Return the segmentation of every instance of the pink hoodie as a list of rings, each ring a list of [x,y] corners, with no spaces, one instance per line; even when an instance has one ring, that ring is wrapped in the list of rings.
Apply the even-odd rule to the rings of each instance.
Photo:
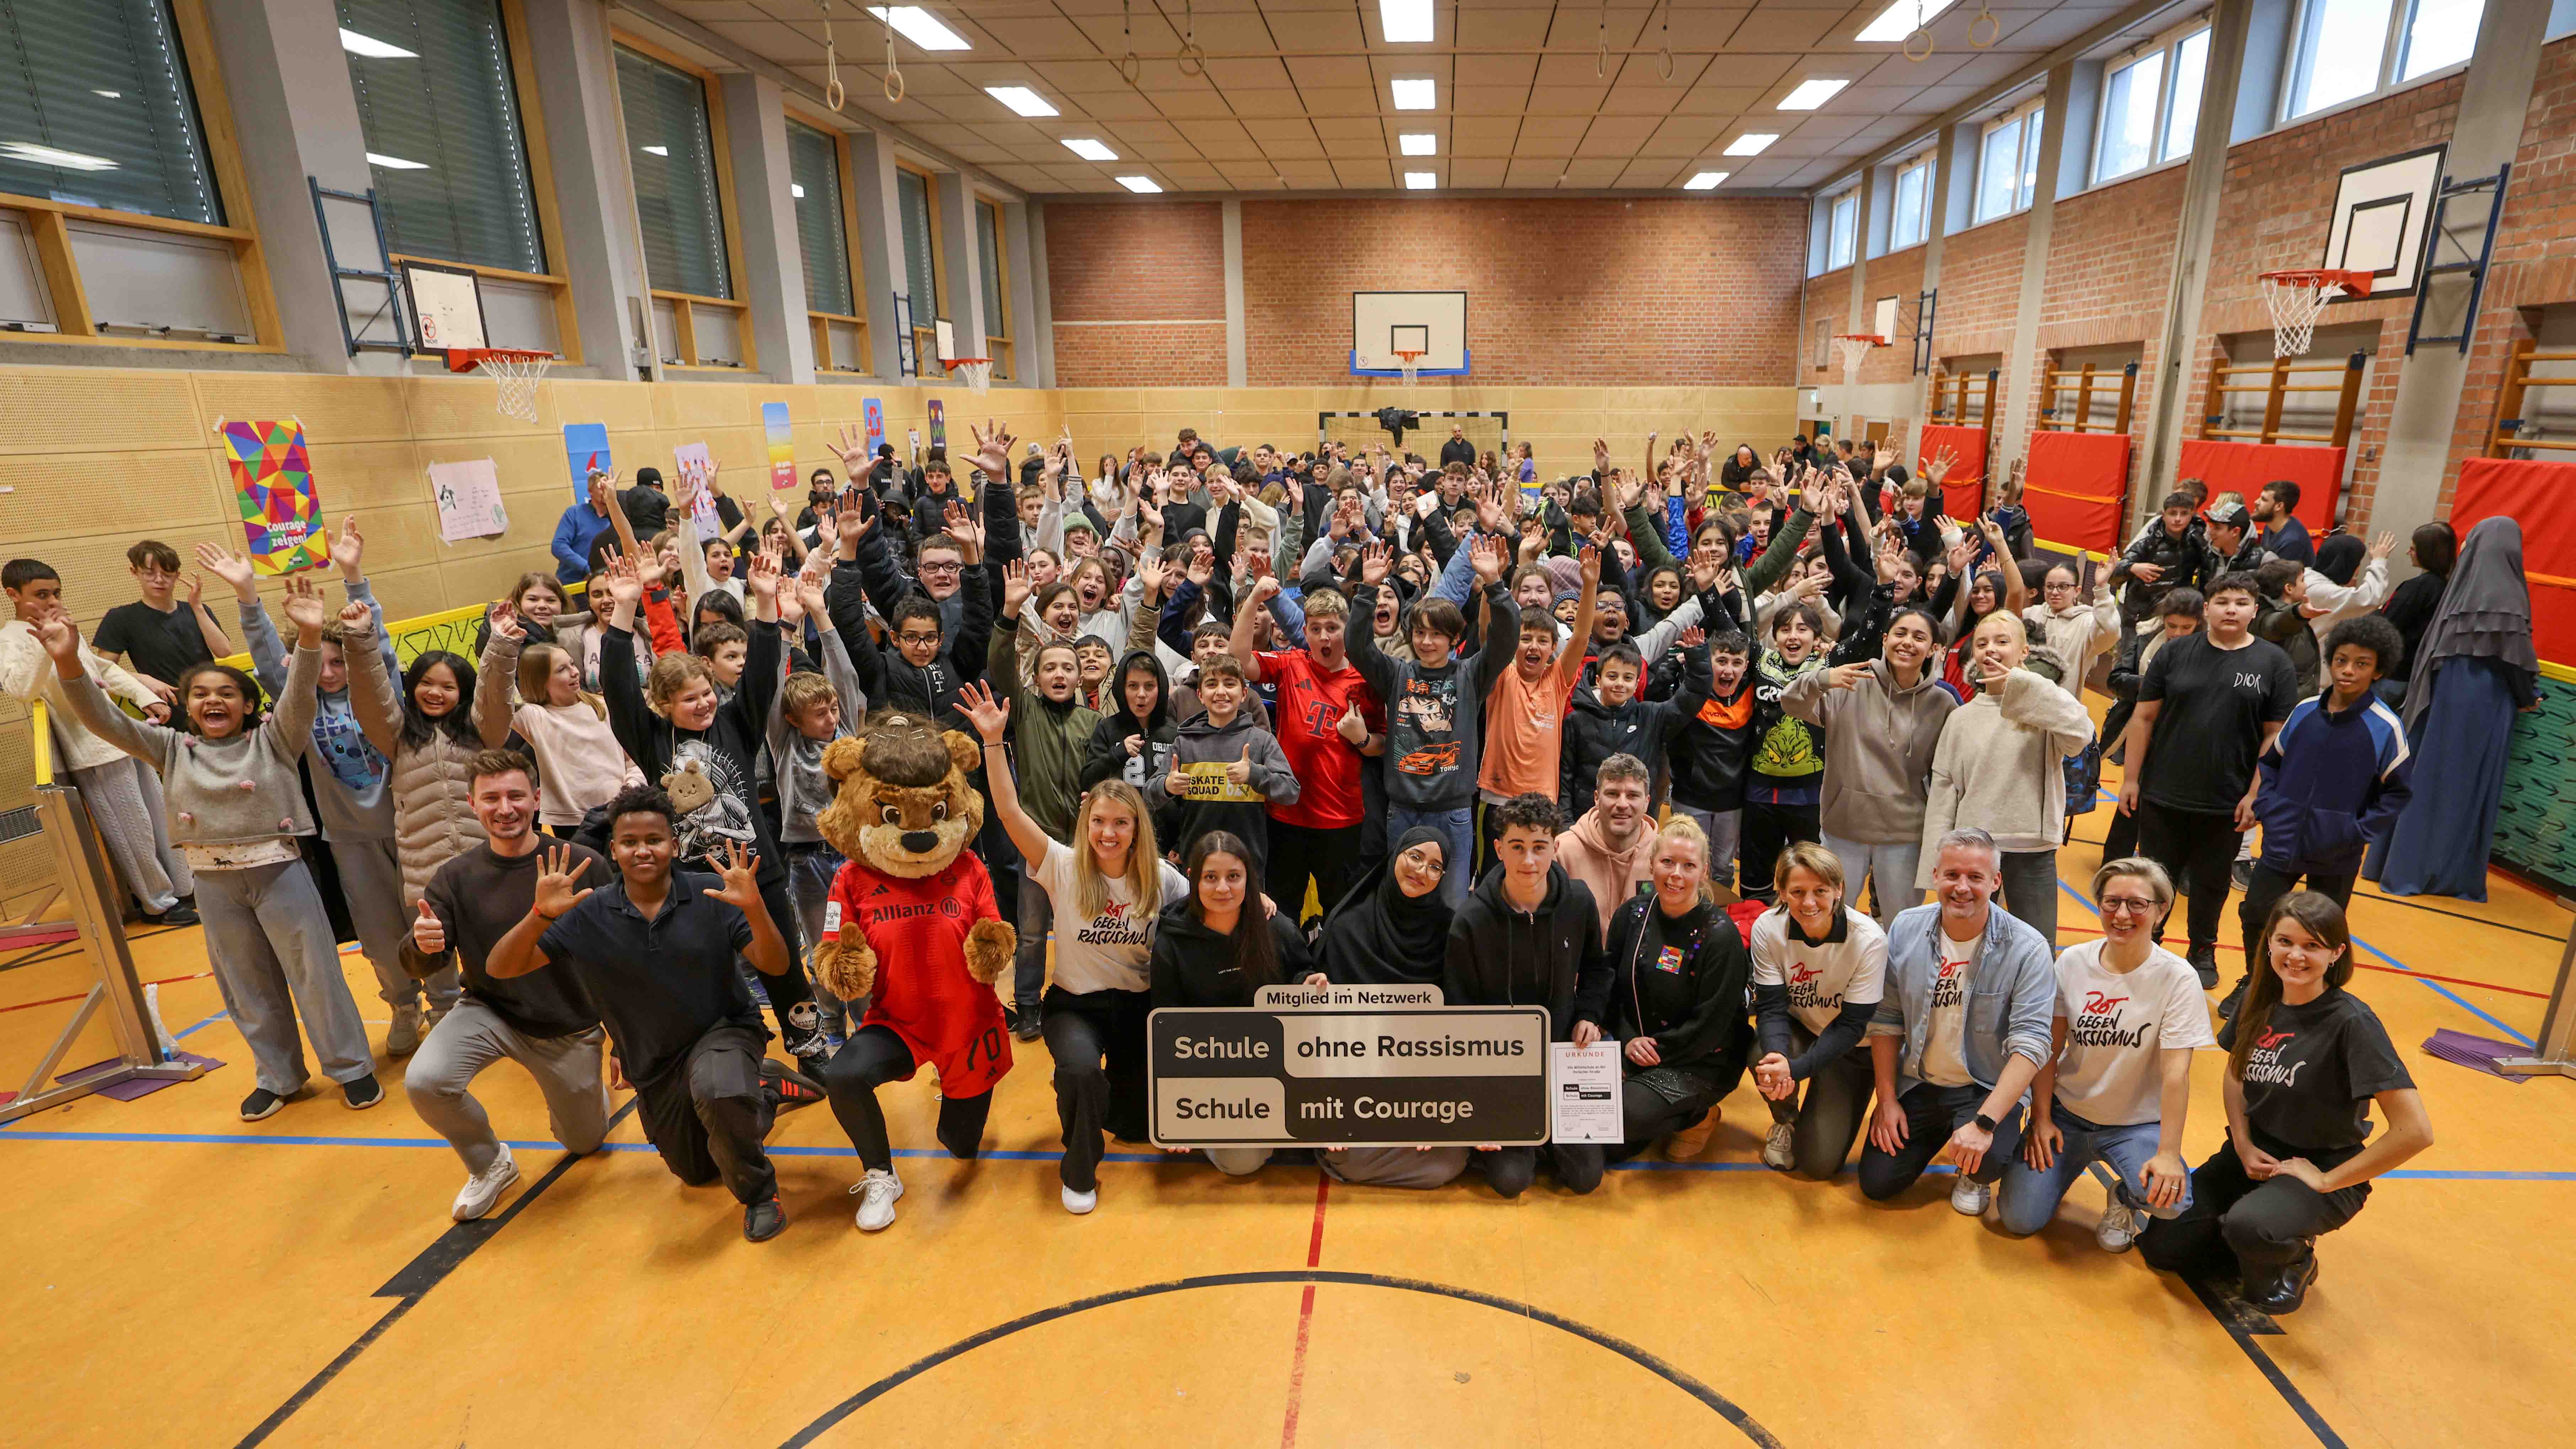
[[[1635,840],[1625,852],[1615,851],[1608,844],[1609,835],[1597,805],[1557,837],[1557,860],[1572,877],[1586,883],[1595,898],[1605,946],[1612,918],[1623,903],[1651,878],[1652,847],[1657,835],[1651,819],[1642,820]]]

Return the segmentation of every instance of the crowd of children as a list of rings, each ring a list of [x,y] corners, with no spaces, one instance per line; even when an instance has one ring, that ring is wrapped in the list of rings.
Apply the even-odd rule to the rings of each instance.
[[[2429,728],[2481,745],[2485,705],[2532,698],[2527,596],[2511,521],[2416,530],[2417,578],[2389,591],[2391,536],[2307,535],[2293,484],[2211,499],[2187,480],[2110,567],[2038,558],[2012,489],[1983,517],[1944,517],[1945,455],[1916,475],[1868,442],[1723,449],[1711,433],[1544,483],[1526,446],[1510,462],[1178,440],[1081,467],[1069,439],[1026,448],[995,424],[957,461],[844,445],[798,500],[738,503],[712,477],[597,479],[554,532],[553,559],[490,608],[472,659],[439,649],[399,662],[363,573],[364,528],[343,518],[329,540],[343,603],[290,578],[283,640],[242,557],[201,547],[200,566],[233,588],[255,680],[165,544],[131,552],[141,592],[83,643],[43,562],[10,560],[0,684],[53,703],[60,750],[147,921],[203,924],[218,983],[258,1065],[242,1117],[264,1118],[306,1086],[305,1037],[351,1108],[382,1100],[325,901],[336,896],[378,982],[410,1097],[465,1161],[459,1220],[489,1212],[518,1173],[468,1087],[503,1055],[538,1075],[558,1139],[583,1152],[605,1132],[606,1083],[638,1091],[648,1136],[684,1181],[726,1183],[758,1240],[786,1222],[761,1142],[778,1111],[828,1099],[863,1159],[858,1226],[887,1228],[901,1193],[875,1088],[935,1066],[943,1146],[972,1158],[1015,1040],[1046,1042],[1063,1138],[1063,1205],[1093,1212],[1107,1137],[1147,1136],[1145,1018],[1156,1005],[1245,1005],[1268,982],[1436,983],[1452,1005],[1542,1003],[1560,1041],[1617,1040],[1628,1069],[1621,1145],[1323,1151],[1318,1165],[1341,1181],[1428,1188],[1477,1167],[1497,1193],[1595,1189],[1607,1164],[1653,1149],[1694,1156],[1747,1073],[1769,1108],[1764,1163],[1826,1179],[1858,1151],[1863,1193],[1893,1199],[1948,1150],[1957,1208],[2035,1232],[2090,1163],[2115,1180],[2096,1237],[2176,1270],[2242,1273],[2248,1298],[2285,1312],[2315,1276],[2314,1242],[2431,1135],[2404,1068],[2357,997],[2343,910],[2375,840],[2400,872],[2477,825],[2455,805],[2416,811],[2409,764]],[[868,873],[825,840],[833,747],[892,715],[918,733],[887,748],[936,778],[951,749],[992,806],[948,890],[969,909],[891,928],[869,980],[820,968]],[[2104,757],[2123,767],[2109,840],[2089,894],[2102,934],[2058,951],[2059,850],[2097,802]],[[2194,1047],[2228,1045],[2228,1146],[2193,1172],[2179,1158]],[[930,967],[993,919],[1018,931],[1007,983]],[[2232,883],[2247,967],[2209,1027],[2218,935]],[[1269,1152],[1211,1151],[1223,1172],[1254,1173]],[[2113,701],[2100,731],[2081,694],[2094,677]],[[2185,951],[2159,944],[2181,895]]]

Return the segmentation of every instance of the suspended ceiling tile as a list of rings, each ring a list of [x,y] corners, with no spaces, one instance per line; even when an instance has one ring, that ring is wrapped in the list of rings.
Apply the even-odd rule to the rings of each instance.
[[[1075,17],[1075,23],[1099,52],[1114,61],[1132,48],[1139,56],[1158,54],[1168,56],[1179,49],[1178,32],[1163,22],[1151,5],[1138,9],[1132,16],[1132,34],[1122,35],[1121,16],[1116,10],[1104,15]]]
[[[974,23],[1014,56],[1080,54],[1092,50],[1091,40],[1073,23],[1057,15],[1025,14],[1009,15],[986,14],[976,17]]]
[[[1127,89],[1127,84],[1111,60],[1040,60],[1031,62],[1032,67],[1049,86],[1068,92],[1113,91]]]
[[[1343,187],[1356,189],[1385,189],[1395,186],[1395,178],[1389,163],[1384,157],[1372,158],[1335,158],[1332,163],[1336,178]]]
[[[1081,92],[1068,97],[1084,114],[1101,120],[1132,120],[1159,119],[1162,113],[1142,94],[1132,90]]]
[[[1538,157],[1571,158],[1579,142],[1579,136],[1530,135],[1525,133],[1515,142],[1514,153],[1515,158]]]
[[[1589,116],[1597,112],[1606,93],[1604,87],[1553,87],[1542,84],[1532,89],[1527,109],[1532,116]]]
[[[1369,58],[1357,55],[1296,54],[1290,58],[1290,70],[1293,81],[1300,88],[1332,88],[1374,90],[1378,82],[1371,70]]]
[[[1563,87],[1606,89],[1610,83],[1608,78],[1621,74],[1625,58],[1613,54],[1605,67],[1597,52],[1567,53],[1559,52],[1546,55],[1540,61],[1535,84],[1540,88]]]
[[[1452,188],[1498,188],[1504,185],[1509,162],[1499,159],[1478,159],[1458,158],[1449,162],[1449,180]]]
[[[1618,184],[1622,186],[1677,187],[1691,173],[1668,158],[1651,158],[1634,161],[1622,172]]]
[[[1397,77],[1429,77],[1445,92],[1454,84],[1455,69],[1451,57],[1435,55],[1413,55],[1396,53],[1375,55],[1369,59],[1372,86],[1381,93],[1392,95],[1390,82]]]
[[[1341,116],[1317,115],[1310,120],[1316,134],[1327,141],[1359,137],[1375,142],[1383,142],[1385,131],[1380,118],[1373,116]]]
[[[1567,162],[1564,185],[1582,187],[1607,186],[1615,182],[1628,166],[1626,160],[1617,158],[1599,159],[1578,158]]]
[[[1301,80],[1299,90],[1305,112],[1312,116],[1365,116],[1393,110],[1391,97],[1369,89],[1307,87]]]
[[[1462,55],[1455,58],[1455,82],[1460,88],[1501,87],[1524,90],[1534,81],[1539,59],[1536,55],[1489,55]]]
[[[1200,159],[1201,153],[1186,143],[1174,142],[1147,142],[1131,146],[1130,151],[1121,153],[1149,162],[1180,162]]]
[[[1556,160],[1541,159],[1537,160],[1514,160],[1509,165],[1504,185],[1514,188],[1551,189],[1556,186],[1562,171],[1562,163]]]
[[[1200,154],[1210,160],[1257,161],[1264,157],[1264,150],[1258,143],[1247,138],[1238,140],[1226,139],[1200,140],[1195,143]]]
[[[1224,90],[1255,90],[1288,88],[1293,84],[1287,66],[1278,58],[1266,56],[1237,58],[1211,58],[1208,63],[1209,74],[1214,83]]]
[[[1551,6],[1500,8],[1470,7],[1462,5],[1455,10],[1458,48],[1490,51],[1534,49],[1544,44],[1551,15]]]
[[[1588,50],[1597,51],[1604,42],[1615,52],[1629,48],[1644,28],[1650,11],[1642,8],[1625,10],[1596,7],[1578,8],[1562,4],[1556,7],[1545,45],[1551,51]]]

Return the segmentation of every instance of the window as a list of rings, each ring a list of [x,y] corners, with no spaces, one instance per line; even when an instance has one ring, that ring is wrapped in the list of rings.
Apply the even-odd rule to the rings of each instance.
[[[2468,59],[2482,15],[2484,0],[2304,0],[2294,34],[2282,116],[2287,121],[2418,78]]]
[[[1857,187],[1829,201],[1829,228],[1827,270],[1851,266],[1855,259],[1858,216],[1858,192]]]
[[[392,251],[401,254],[529,273],[547,270],[499,0],[337,0],[338,21],[345,29],[410,53],[382,58],[347,52],[381,220]]]
[[[837,140],[831,133],[791,119],[786,124],[792,195],[809,311],[848,316],[856,314],[849,264]]]
[[[1928,155],[1900,165],[1895,182],[1888,248],[1892,251],[1924,242],[1928,239],[1933,159]]]
[[[995,377],[1009,378],[1009,312],[1004,281],[1002,226],[999,206],[979,199],[975,205],[978,234],[978,260],[983,303],[987,353],[995,365]]]
[[[639,225],[643,237],[649,281],[654,289],[725,300],[733,296],[718,174],[705,83],[699,76],[621,46],[616,47],[616,67]]]
[[[2096,147],[2093,178],[2098,184],[2188,154],[2195,131],[2210,31],[2198,23],[2186,33],[2169,33],[2114,59],[2105,84],[2101,124]]]
[[[225,221],[170,0],[0,0],[0,62],[9,83],[0,89],[0,192],[215,226]]]
[[[1987,125],[1981,142],[1975,220],[1982,222],[2028,207],[2035,195],[2040,143],[2045,124],[2045,108],[2035,100],[2019,111]]]
[[[896,172],[898,211],[904,251],[904,283],[908,298],[919,373],[926,375],[936,364],[934,319],[946,314],[938,283],[943,275],[937,252],[938,241],[930,177],[900,166]]]

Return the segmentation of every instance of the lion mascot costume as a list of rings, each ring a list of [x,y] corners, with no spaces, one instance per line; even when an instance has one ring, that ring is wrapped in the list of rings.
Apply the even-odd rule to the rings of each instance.
[[[962,1099],[987,1094],[1012,1065],[1011,1042],[992,983],[1013,964],[1016,933],[1001,917],[987,868],[968,849],[984,819],[984,799],[968,782],[982,751],[962,733],[940,731],[924,716],[895,712],[873,723],[863,735],[836,740],[824,751],[822,766],[837,795],[817,816],[817,829],[847,859],[834,880],[815,957],[816,975],[844,1000],[870,1002],[857,1030],[880,1026],[898,1034],[916,1062],[936,1068],[943,1098]]]

